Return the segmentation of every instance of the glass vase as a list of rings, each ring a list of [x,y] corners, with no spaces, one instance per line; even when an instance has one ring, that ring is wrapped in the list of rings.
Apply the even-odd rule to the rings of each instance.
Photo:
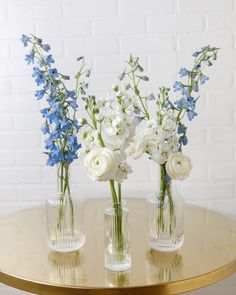
[[[113,271],[123,271],[129,269],[131,266],[130,243],[129,224],[129,212],[124,203],[120,203],[118,204],[110,204],[106,209],[104,213],[105,217],[104,231],[105,253],[105,266],[108,270]]]
[[[51,249],[58,252],[69,252],[74,251],[79,249],[83,246],[85,242],[84,219],[84,211],[83,200],[76,198],[71,195],[70,188],[70,180],[69,165],[65,163],[61,163],[57,169],[58,184],[59,192],[57,198],[48,199],[46,203],[47,226],[48,232],[48,244]]]
[[[169,252],[178,250],[183,244],[184,240],[184,201],[179,191],[179,183],[169,179],[166,173],[164,164],[160,168],[160,173],[158,179],[158,186],[156,190],[152,196],[147,200],[147,239],[149,244],[151,248],[164,252]]]

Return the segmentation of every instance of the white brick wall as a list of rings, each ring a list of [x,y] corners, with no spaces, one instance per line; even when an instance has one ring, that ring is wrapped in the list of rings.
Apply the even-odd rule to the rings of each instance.
[[[208,207],[232,216],[236,217],[236,46],[236,0],[85,0],[0,0],[0,205],[0,215],[29,206],[43,202],[48,195],[55,193],[55,170],[45,166],[45,157],[42,153],[43,149],[43,137],[39,130],[41,119],[38,111],[40,107],[33,97],[35,86],[31,76],[31,69],[24,64],[25,49],[19,41],[21,34],[35,33],[51,44],[53,54],[61,71],[73,75],[76,70],[76,56],[85,55],[93,70],[90,87],[92,91],[100,95],[105,94],[116,80],[117,76],[124,67],[123,62],[131,51],[140,56],[147,71],[150,75],[150,85],[154,87],[164,84],[171,85],[179,66],[192,64],[191,52],[206,44],[210,44],[221,47],[219,58],[213,68],[209,70],[210,81],[202,90],[202,98],[198,105],[199,115],[189,127],[189,144],[185,151],[192,159],[194,166],[191,176],[182,186],[184,197],[190,202]],[[133,162],[134,173],[125,185],[126,194],[144,196],[150,186],[155,183],[156,167],[145,158],[138,162]],[[80,189],[88,196],[87,185],[94,188],[89,192],[89,196],[103,196],[109,192],[106,184],[91,183],[80,163],[79,167],[75,165],[72,170],[74,186]],[[235,278],[191,294],[235,294]],[[0,294],[6,295],[24,293],[1,287]]]

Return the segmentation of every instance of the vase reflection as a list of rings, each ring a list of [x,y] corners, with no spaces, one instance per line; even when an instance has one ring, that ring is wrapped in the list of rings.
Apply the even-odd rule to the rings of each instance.
[[[69,285],[84,285],[86,282],[86,275],[84,267],[85,261],[84,256],[78,251],[73,251],[75,252],[66,253],[54,252],[50,252],[48,258],[50,270],[50,282],[54,284]]]
[[[146,257],[146,264],[147,282],[153,284],[159,283],[163,283],[171,281],[181,273],[182,267],[182,261],[183,261],[182,257],[179,253],[175,252],[169,253],[164,253],[151,249],[147,252]]]
[[[106,269],[105,270],[105,282],[107,286],[112,287],[124,287],[129,286],[129,278],[130,272],[129,270],[116,272],[114,271],[110,271]]]

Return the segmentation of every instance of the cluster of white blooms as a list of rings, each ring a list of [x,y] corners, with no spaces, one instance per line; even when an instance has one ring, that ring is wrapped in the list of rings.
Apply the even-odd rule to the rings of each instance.
[[[154,119],[148,120],[144,120],[137,126],[135,134],[134,141],[129,145],[128,152],[130,156],[136,159],[140,157],[145,153],[149,154],[149,158],[160,164],[163,164],[167,161],[168,157],[171,153],[175,153],[179,150],[179,146],[178,137],[176,134],[176,119],[174,116],[173,112],[169,110],[165,114],[160,122]]]
[[[80,150],[80,155],[84,160],[84,165],[87,167],[89,175],[93,180],[102,181],[113,180],[119,183],[126,179],[128,174],[133,171],[127,161],[126,149],[132,141],[135,133],[135,116],[133,110],[133,99],[124,93],[117,92],[115,97],[108,97],[99,99],[95,101],[94,121],[90,123],[83,118],[81,122],[83,126],[80,131],[80,138],[79,140],[82,146]]]

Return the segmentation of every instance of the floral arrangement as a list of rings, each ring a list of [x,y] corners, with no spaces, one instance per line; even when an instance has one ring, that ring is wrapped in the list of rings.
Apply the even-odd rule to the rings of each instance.
[[[209,79],[203,72],[203,65],[212,66],[212,61],[217,59],[218,48],[207,46],[192,54],[195,58],[192,69],[181,68],[179,72],[181,80],[174,83],[173,87],[173,91],[179,93],[179,98],[173,102],[170,100],[170,88],[163,87],[159,88],[159,92],[156,96],[152,93],[148,95],[143,95],[140,90],[140,82],[150,80],[147,76],[143,75],[143,67],[140,65],[138,57],[130,56],[127,67],[119,77],[121,81],[126,80],[125,89],[130,90],[135,97],[134,104],[134,108],[138,125],[136,129],[134,140],[130,145],[127,152],[136,160],[144,154],[148,154],[148,157],[160,165],[160,186],[158,194],[160,212],[158,222],[161,229],[164,229],[163,210],[165,203],[166,196],[170,204],[170,215],[174,218],[174,207],[171,188],[171,184],[172,180],[184,180],[189,174],[192,167],[191,161],[186,155],[182,153],[182,147],[188,143],[187,134],[187,127],[184,120],[186,116],[190,122],[197,115],[196,108],[196,103],[199,98],[199,85],[203,84]],[[155,108],[155,115],[153,118],[149,110]]]
[[[82,159],[91,179],[97,181],[109,181],[113,206],[116,216],[115,229],[118,246],[118,251],[122,252],[123,248],[122,219],[122,183],[133,170],[126,160],[128,155],[136,159],[145,154],[160,166],[160,185],[157,195],[159,213],[158,218],[159,229],[164,230],[164,219],[163,212],[166,202],[169,202],[170,218],[174,220],[175,214],[175,208],[171,188],[172,180],[184,180],[189,174],[192,167],[191,160],[182,152],[182,148],[188,143],[187,134],[186,117],[190,122],[197,116],[196,105],[199,98],[199,86],[203,84],[209,79],[203,72],[204,66],[212,66],[212,62],[217,58],[218,48],[206,46],[193,54],[195,59],[192,69],[181,68],[179,72],[180,80],[175,82],[173,86],[173,92],[178,93],[178,98],[173,102],[170,88],[160,87],[157,94],[144,95],[140,89],[141,82],[149,81],[148,77],[143,74],[144,70],[137,57],[130,56],[125,69],[119,77],[122,84],[113,86],[113,93],[105,98],[100,98],[87,94],[88,83],[82,77],[90,77],[90,70],[86,66],[84,57],[78,58],[79,64],[79,70],[75,76],[75,90],[67,89],[65,81],[71,78],[62,74],[53,66],[54,60],[50,53],[50,46],[35,36],[22,35],[21,40],[25,47],[30,46],[30,52],[25,57],[27,64],[33,64],[33,77],[40,88],[34,93],[38,101],[43,99],[47,106],[40,110],[45,121],[41,128],[42,132],[47,136],[45,142],[45,153],[48,157],[47,164],[51,166],[58,165],[59,192],[60,206],[57,225],[60,229],[64,213],[63,206],[65,202],[70,204],[71,222],[73,226],[73,203],[70,195],[69,166],[78,156]],[[78,99],[82,100],[87,115],[85,118],[77,119]],[[155,111],[153,116],[149,110]]]
[[[77,117],[78,104],[77,103],[78,98],[81,93],[85,94],[85,91],[88,85],[80,79],[84,75],[89,76],[89,71],[85,71],[81,68],[75,77],[76,81],[76,90],[68,90],[64,82],[71,77],[61,74],[53,65],[55,61],[50,53],[50,46],[43,43],[42,39],[32,35],[30,36],[22,35],[21,41],[25,47],[30,46],[30,53],[25,55],[25,59],[28,65],[34,64],[32,76],[40,89],[35,92],[35,96],[37,100],[44,100],[46,106],[40,110],[42,116],[45,120],[41,128],[42,133],[46,136],[45,143],[45,153],[48,157],[47,161],[47,165],[52,166],[57,165],[57,175],[59,194],[59,207],[56,228],[53,232],[52,243],[55,245],[60,243],[58,238],[62,236],[62,228],[66,223],[67,215],[66,211],[70,210],[70,221],[72,233],[74,233],[74,217],[75,219],[74,204],[71,195],[69,168],[71,163],[78,158],[78,151],[81,146],[78,142],[77,135],[79,131],[80,127]]]
[[[126,179],[128,174],[132,172],[131,166],[126,162],[126,149],[130,143],[134,135],[135,127],[135,118],[133,112],[133,103],[132,98],[125,93],[116,93],[116,95],[105,98],[96,99],[95,96],[91,96],[83,97],[85,105],[85,109],[88,115],[88,119],[83,117],[80,122],[82,126],[80,134],[80,141],[82,146],[80,151],[80,155],[84,160],[85,167],[87,167],[90,178],[97,181],[109,181],[111,189],[112,197],[114,204],[121,204],[121,183]]]

